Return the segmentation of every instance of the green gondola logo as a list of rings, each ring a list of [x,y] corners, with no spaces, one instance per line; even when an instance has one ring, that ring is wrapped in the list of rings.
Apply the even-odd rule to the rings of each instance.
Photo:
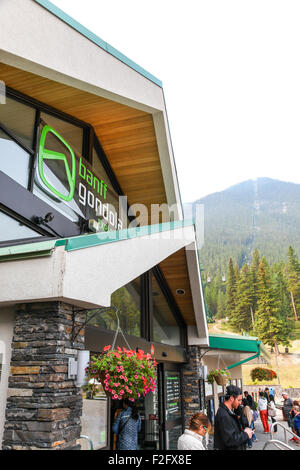
[[[38,164],[40,177],[47,188],[53,193],[61,199],[68,202],[72,200],[74,196],[76,179],[76,158],[73,150],[70,146],[56,130],[49,126],[45,125],[42,130],[40,139],[39,150],[39,160]],[[68,182],[69,186],[69,194],[65,195],[60,192],[48,182],[45,176],[44,171],[44,160],[60,160],[65,164],[65,168]],[[48,133],[51,133],[57,137],[66,148],[70,154],[72,167],[70,171],[69,163],[66,155],[61,153],[50,150],[45,148],[45,143]]]

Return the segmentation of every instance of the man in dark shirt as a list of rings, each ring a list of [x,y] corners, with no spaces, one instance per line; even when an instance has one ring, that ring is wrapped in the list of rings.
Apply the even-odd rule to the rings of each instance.
[[[246,399],[248,403],[248,405],[252,410],[253,408],[253,400],[252,396],[247,392],[249,391],[245,391],[244,394]]]
[[[284,400],[283,403],[283,414],[288,423],[288,427],[292,427],[292,418],[290,413],[293,406],[293,402],[291,398],[290,399],[286,393],[283,393],[282,396]]]
[[[214,448],[218,450],[244,450],[246,442],[252,437],[253,432],[249,427],[242,431],[237,415],[233,412],[241,405],[242,399],[242,392],[238,387],[230,385],[226,388],[226,392],[224,404],[220,404],[220,405],[215,418],[214,435]]]

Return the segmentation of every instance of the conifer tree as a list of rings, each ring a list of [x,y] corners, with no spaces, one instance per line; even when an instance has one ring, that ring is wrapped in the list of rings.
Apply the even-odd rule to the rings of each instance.
[[[283,322],[278,313],[278,307],[274,301],[273,292],[268,263],[264,257],[259,264],[258,283],[258,296],[257,309],[255,321],[255,330],[262,342],[275,348],[276,353],[279,353],[278,344],[286,344],[286,334],[283,337],[281,332],[284,328]],[[286,329],[285,333],[287,333]]]
[[[252,292],[252,309],[251,313],[254,320],[257,307],[258,285],[258,275],[260,259],[260,256],[257,248],[253,251],[252,260],[250,271],[251,272]]]
[[[233,313],[235,309],[236,303],[236,278],[232,259],[230,258],[229,260],[227,276],[226,287],[226,315],[229,319]]]
[[[299,262],[295,253],[292,247],[290,245],[288,252],[287,274],[288,282],[288,286],[290,294],[295,319],[297,322],[300,309],[300,267]]]
[[[252,327],[251,315],[252,297],[252,289],[251,276],[249,268],[246,263],[242,268],[240,274],[237,284],[236,297],[236,305],[233,314],[230,318],[230,324],[235,331],[240,332],[249,332]]]
[[[225,295],[220,289],[218,293],[217,313],[217,317],[218,319],[222,319],[226,317],[226,300]]]

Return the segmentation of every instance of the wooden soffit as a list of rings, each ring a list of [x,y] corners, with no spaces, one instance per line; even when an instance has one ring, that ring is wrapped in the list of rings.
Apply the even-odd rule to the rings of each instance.
[[[176,302],[187,325],[190,326],[196,324],[193,302],[188,270],[185,248],[181,249],[164,260],[159,266],[166,280]],[[186,293],[183,295],[178,295],[176,292],[177,289],[183,289]]]
[[[0,62],[0,78],[7,86],[72,116],[92,125],[121,187],[128,198],[129,205],[137,203],[147,205],[149,215],[151,204],[161,204],[167,202],[152,115],[142,111],[48,79],[16,68]]]

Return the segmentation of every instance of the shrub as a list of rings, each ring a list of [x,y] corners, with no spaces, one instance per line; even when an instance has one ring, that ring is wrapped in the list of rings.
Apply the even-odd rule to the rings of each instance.
[[[256,381],[262,382],[263,381],[271,381],[276,378],[277,378],[277,373],[270,369],[257,367],[257,368],[252,369],[250,374],[253,382]]]

